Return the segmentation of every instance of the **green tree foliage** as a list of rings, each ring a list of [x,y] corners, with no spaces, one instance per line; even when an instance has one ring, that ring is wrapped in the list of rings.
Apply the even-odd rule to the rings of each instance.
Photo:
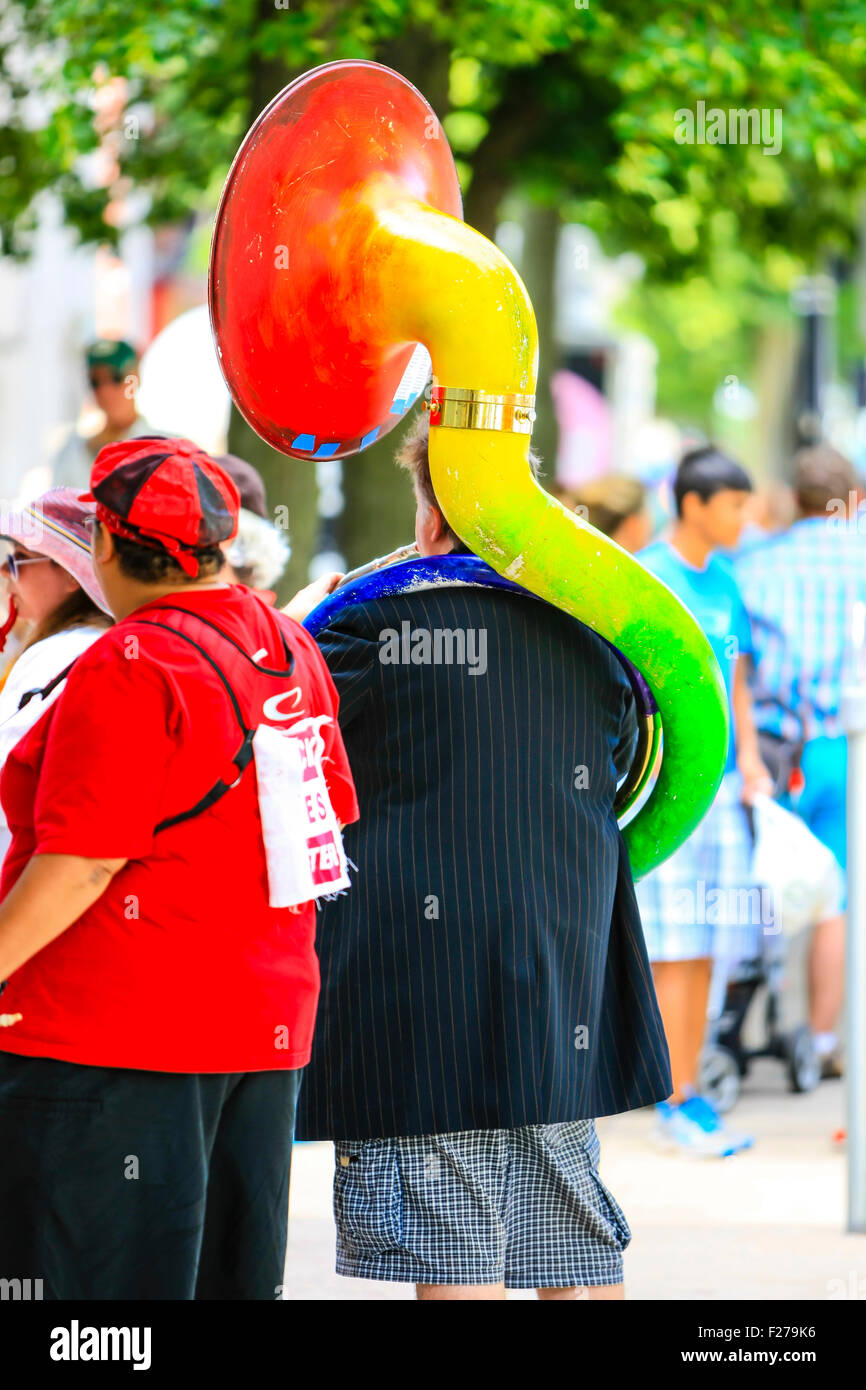
[[[418,85],[443,119],[464,185],[466,219],[491,235],[504,194],[518,186],[534,200],[593,226],[608,251],[637,250],[647,263],[648,283],[717,284],[720,263],[747,257],[749,269],[721,281],[747,285],[753,303],[780,290],[780,266],[813,265],[828,253],[850,254],[855,241],[866,144],[866,4],[861,0],[727,0],[687,0],[649,5],[641,0],[284,0],[7,0],[0,21],[0,246],[6,254],[25,255],[32,243],[35,196],[45,188],[60,194],[68,220],[87,241],[117,239],[110,212],[118,194],[136,187],[145,197],[145,217],[156,225],[212,209],[232,157],[253,117],[293,76],[315,64],[343,57],[371,58],[395,67]],[[781,111],[782,145],[776,156],[755,145],[676,143],[677,112],[705,107]],[[108,131],[94,122],[94,89],[113,76],[127,82],[126,105]],[[108,188],[93,179],[91,161],[100,139],[112,141],[117,167]],[[356,465],[380,479],[386,463],[375,455]],[[372,536],[369,548],[384,548],[392,537]],[[673,318],[690,317],[687,303]]]
[[[653,274],[680,276],[705,255],[717,208],[735,211],[741,243],[756,254],[772,244],[800,250],[852,241],[852,194],[861,184],[866,131],[866,5],[855,0],[832,7],[820,0],[789,4],[691,0],[660,6],[629,0],[609,4],[535,0],[257,0],[11,0],[0,23],[0,89],[6,107],[0,146],[0,226],[6,253],[27,250],[34,194],[48,186],[60,192],[70,220],[88,240],[115,236],[102,217],[114,190],[94,187],[81,156],[95,149],[93,82],[117,75],[128,81],[127,113],[117,127],[118,176],[149,193],[149,219],[158,224],[195,210],[217,188],[251,118],[290,77],[317,63],[343,57],[367,57],[391,63],[422,88],[445,119],[479,223],[490,229],[501,194],[517,182],[529,184],[537,196],[585,216],[604,234],[607,245],[641,251]],[[708,107],[779,109],[783,119],[782,153],[768,157],[760,147],[675,143],[675,113],[704,100]]]

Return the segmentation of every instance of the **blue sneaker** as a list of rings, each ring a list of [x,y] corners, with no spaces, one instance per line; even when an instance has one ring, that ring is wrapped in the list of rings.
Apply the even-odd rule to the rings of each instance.
[[[710,1103],[700,1096],[694,1095],[676,1106],[665,1102],[656,1106],[657,1121],[655,1139],[664,1147],[692,1157],[729,1157],[752,1146],[754,1138],[726,1130],[718,1114]]]

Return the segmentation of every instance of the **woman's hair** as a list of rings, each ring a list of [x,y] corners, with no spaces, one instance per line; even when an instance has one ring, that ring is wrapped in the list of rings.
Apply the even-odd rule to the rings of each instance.
[[[238,515],[238,530],[234,539],[225,546],[224,555],[239,582],[261,590],[269,590],[282,576],[291,553],[290,547],[284,533],[266,518],[242,506]]]
[[[113,620],[96,605],[82,588],[77,587],[50,613],[36,624],[24,643],[21,650],[26,650],[48,637],[77,626],[95,626],[110,627]]]
[[[180,584],[192,582],[191,578],[168,552],[161,548],[150,548],[113,533],[112,537],[120,568],[127,577],[146,584],[157,584],[169,580],[178,580]],[[198,562],[197,580],[215,577],[223,567],[224,556],[219,544],[196,550],[194,554]]]
[[[642,512],[646,504],[646,490],[641,481],[628,475],[612,474],[589,482],[577,489],[560,495],[560,499],[565,506],[580,513],[593,527],[610,537],[625,520]]]

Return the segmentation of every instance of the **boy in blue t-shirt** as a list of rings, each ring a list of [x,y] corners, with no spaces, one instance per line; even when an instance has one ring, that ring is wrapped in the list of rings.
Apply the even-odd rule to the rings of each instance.
[[[674,487],[677,517],[669,538],[652,543],[637,557],[689,607],[710,641],[721,668],[732,713],[730,742],[722,786],[709,812],[681,849],[637,886],[638,900],[671,1057],[674,1090],[670,1101],[658,1107],[659,1137],[673,1149],[724,1157],[752,1144],[750,1139],[727,1132],[714,1108],[696,1093],[700,1056],[704,1042],[716,927],[746,926],[735,919],[743,898],[738,890],[748,886],[750,839],[742,803],[758,792],[772,792],[771,777],[760,757],[744,658],[753,652],[749,620],[730,563],[714,552],[735,546],[743,525],[752,481],[740,466],[712,446],[688,452],[679,466]]]

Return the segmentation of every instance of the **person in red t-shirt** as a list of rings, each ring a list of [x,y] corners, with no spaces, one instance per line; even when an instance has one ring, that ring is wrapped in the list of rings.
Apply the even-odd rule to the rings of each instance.
[[[50,1298],[272,1299],[279,1296],[285,1250],[291,1140],[299,1077],[309,1058],[319,984],[314,944],[315,898],[348,885],[340,827],[359,818],[356,796],[337,722],[337,694],[315,643],[297,623],[240,586],[219,583],[220,543],[234,534],[239,496],[228,474],[187,440],[153,438],[108,445],[95,461],[88,500],[96,501],[92,561],[116,623],[67,672],[66,689],[10,754],[0,781],[0,796],[13,837],[0,879],[0,1025],[0,1271],[38,1271]]]

